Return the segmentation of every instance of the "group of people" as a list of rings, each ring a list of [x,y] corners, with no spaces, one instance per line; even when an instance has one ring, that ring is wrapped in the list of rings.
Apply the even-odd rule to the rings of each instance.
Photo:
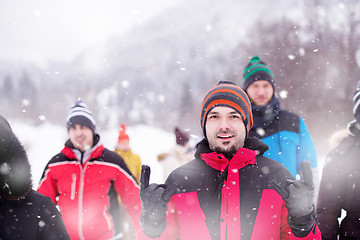
[[[150,167],[142,164],[140,158],[131,151],[125,125],[121,125],[117,145],[113,152],[101,145],[100,136],[96,131],[96,122],[88,106],[79,99],[70,110],[66,122],[69,137],[63,149],[49,161],[45,168],[36,192],[32,189],[30,167],[25,151],[6,120],[0,117],[0,224],[0,239],[124,239],[124,215],[129,216],[135,239],[334,239],[360,239],[360,218],[356,203],[360,202],[359,191],[359,165],[356,160],[360,149],[360,84],[357,89],[354,98],[354,121],[349,124],[349,135],[328,155],[320,183],[318,177],[317,154],[313,143],[302,117],[280,108],[280,101],[276,93],[274,74],[265,62],[255,55],[244,69],[242,88],[235,82],[221,80],[204,95],[200,111],[200,124],[204,138],[197,144],[194,154],[189,147],[189,134],[175,127],[176,145],[171,153],[159,154],[158,160],[164,167],[165,184],[150,183]],[[342,209],[348,213],[339,226],[338,222]]]

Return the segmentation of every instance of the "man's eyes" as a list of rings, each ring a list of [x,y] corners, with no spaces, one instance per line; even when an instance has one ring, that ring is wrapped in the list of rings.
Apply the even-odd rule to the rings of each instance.
[[[219,116],[217,115],[210,115],[209,114],[208,119],[212,119],[219,118]],[[229,118],[235,118],[233,119],[241,118],[241,116],[239,115],[230,115]]]

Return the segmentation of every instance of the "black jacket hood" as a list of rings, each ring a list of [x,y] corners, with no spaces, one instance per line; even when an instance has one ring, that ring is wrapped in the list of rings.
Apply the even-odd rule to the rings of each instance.
[[[30,165],[26,152],[24,148],[18,139],[13,132],[8,122],[4,117],[0,116],[0,197],[10,199],[16,199],[20,198],[28,193],[32,188],[31,172]]]

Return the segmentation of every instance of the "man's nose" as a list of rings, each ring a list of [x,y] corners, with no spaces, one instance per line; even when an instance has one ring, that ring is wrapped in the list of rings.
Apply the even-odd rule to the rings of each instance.
[[[229,120],[225,117],[223,118],[221,118],[219,124],[219,126],[220,130],[224,130],[229,129]]]
[[[77,135],[81,135],[83,132],[83,130],[79,128],[77,130],[76,128],[75,134]]]
[[[258,89],[258,94],[260,95],[264,95],[266,91],[265,92],[265,88],[261,87]]]

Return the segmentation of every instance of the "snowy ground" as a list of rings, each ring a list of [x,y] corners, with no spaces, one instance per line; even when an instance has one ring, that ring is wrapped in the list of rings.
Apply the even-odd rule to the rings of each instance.
[[[33,181],[35,189],[37,187],[44,168],[49,160],[53,156],[61,151],[68,137],[65,125],[63,126],[46,123],[36,127],[21,122],[9,120],[14,132],[22,143],[27,151],[32,168]],[[172,148],[175,143],[175,137],[173,133],[142,125],[135,126],[128,127],[127,132],[130,138],[130,144],[133,152],[139,155],[143,163],[149,165],[151,168],[151,182],[163,183],[163,174],[161,165],[157,162],[157,154],[168,151]],[[118,133],[118,129],[111,129],[107,130],[99,130],[101,141],[108,149],[113,150],[117,141]]]

